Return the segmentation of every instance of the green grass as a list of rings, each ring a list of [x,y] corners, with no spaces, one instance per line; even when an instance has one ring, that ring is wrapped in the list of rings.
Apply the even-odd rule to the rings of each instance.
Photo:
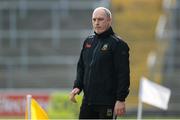
[[[48,106],[48,115],[50,119],[60,119],[58,118],[65,119],[71,119],[78,118],[78,117],[80,106],[82,99],[82,94],[77,96],[76,97],[77,103],[72,103],[69,99],[69,91],[57,91],[59,92],[54,92],[51,96],[49,105]]]

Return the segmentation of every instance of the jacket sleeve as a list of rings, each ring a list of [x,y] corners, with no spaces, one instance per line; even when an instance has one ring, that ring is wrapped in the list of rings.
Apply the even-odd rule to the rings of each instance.
[[[84,46],[81,51],[77,66],[76,81],[75,79],[73,88],[79,88],[80,90],[81,92],[83,88],[83,83],[84,69],[83,57],[82,53],[83,55],[83,50]]]
[[[117,80],[117,84],[116,99],[120,101],[125,101],[125,99],[129,93],[130,80],[130,76],[129,59],[129,49],[128,45],[124,42],[119,42],[121,41],[117,42],[114,53],[114,58],[115,74],[117,76],[115,76]]]

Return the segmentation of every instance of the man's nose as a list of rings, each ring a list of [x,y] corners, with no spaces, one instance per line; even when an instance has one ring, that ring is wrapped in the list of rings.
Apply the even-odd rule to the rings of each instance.
[[[99,22],[97,21],[94,23],[97,25],[99,25]]]
[[[98,25],[99,25],[99,21],[96,21],[95,24]]]

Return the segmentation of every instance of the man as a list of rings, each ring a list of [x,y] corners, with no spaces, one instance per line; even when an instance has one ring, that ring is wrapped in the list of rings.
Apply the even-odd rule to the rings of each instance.
[[[100,118],[107,119],[112,119],[113,115],[118,116],[125,114],[125,99],[129,93],[130,78],[129,76],[130,72],[129,67],[129,48],[127,44],[120,38],[115,35],[111,27],[112,17],[111,12],[107,9],[103,7],[98,7],[93,11],[92,18],[92,22],[95,35],[89,36],[84,42],[81,52],[77,67],[77,76],[74,85],[73,89],[70,94],[70,100],[76,103],[75,96],[83,90],[84,94],[79,117],[81,119],[91,119],[95,118],[96,119]]]

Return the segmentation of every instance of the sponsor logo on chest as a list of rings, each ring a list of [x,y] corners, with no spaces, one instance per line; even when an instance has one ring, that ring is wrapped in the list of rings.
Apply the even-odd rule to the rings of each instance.
[[[108,44],[104,44],[101,49],[103,51],[107,51],[108,49]]]

